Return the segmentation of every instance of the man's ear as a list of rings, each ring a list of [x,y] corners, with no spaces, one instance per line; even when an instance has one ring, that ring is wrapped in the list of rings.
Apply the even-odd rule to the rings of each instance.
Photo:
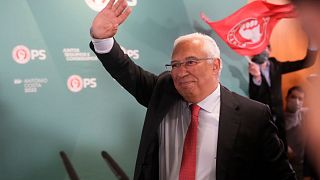
[[[219,59],[215,59],[213,62],[213,70],[215,70],[219,69],[221,64],[221,60],[218,58]]]

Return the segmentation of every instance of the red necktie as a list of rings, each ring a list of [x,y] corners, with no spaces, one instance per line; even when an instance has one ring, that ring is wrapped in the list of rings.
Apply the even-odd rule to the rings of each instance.
[[[181,162],[181,164],[179,176],[179,180],[195,180],[196,172],[196,154],[197,138],[198,118],[200,108],[197,104],[192,104],[191,106],[190,104],[191,110],[191,121],[188,128],[184,143],[183,154]]]

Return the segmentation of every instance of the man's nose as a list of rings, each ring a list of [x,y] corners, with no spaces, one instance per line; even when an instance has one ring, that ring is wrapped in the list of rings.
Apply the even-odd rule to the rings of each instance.
[[[299,100],[300,99],[295,99],[294,103],[299,107],[301,107],[303,105],[303,101]]]
[[[303,104],[303,100],[299,100],[298,98],[297,102],[300,106],[301,105]]]

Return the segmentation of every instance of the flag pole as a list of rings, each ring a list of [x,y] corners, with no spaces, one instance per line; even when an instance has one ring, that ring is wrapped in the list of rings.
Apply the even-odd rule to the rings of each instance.
[[[249,63],[253,63],[250,57],[249,56],[245,56],[245,58],[248,62]]]

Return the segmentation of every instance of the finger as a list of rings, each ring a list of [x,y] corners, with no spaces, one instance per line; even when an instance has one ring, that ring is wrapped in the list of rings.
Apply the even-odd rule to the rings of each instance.
[[[243,30],[245,27],[244,23],[242,26],[241,24],[240,30]]]
[[[112,9],[113,5],[115,1],[116,0],[110,0],[107,5],[104,9]]]
[[[126,9],[118,18],[119,25],[120,24],[122,24],[127,18],[132,11],[133,10],[129,7],[127,8]]]
[[[251,65],[252,68],[255,68],[256,66],[257,65],[252,62]]]
[[[118,8],[123,2],[125,0],[119,0],[113,5],[112,10],[113,11],[115,12]]]
[[[116,10],[115,13],[116,17],[120,16],[128,6],[127,1],[122,0],[120,0],[124,2],[121,4],[120,5]]]

